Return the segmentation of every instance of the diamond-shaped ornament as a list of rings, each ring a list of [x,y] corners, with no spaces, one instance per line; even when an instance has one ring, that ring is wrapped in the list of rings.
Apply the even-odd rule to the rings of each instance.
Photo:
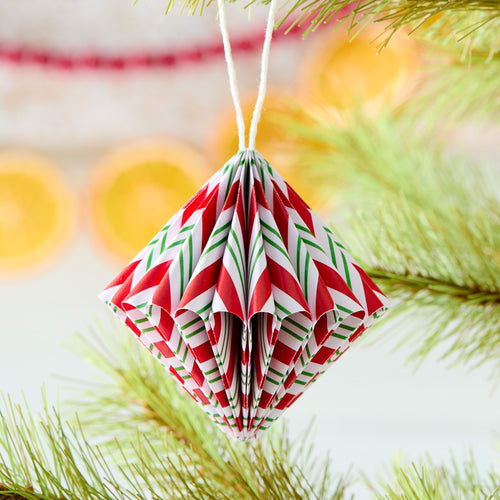
[[[335,361],[347,350],[353,341],[387,309],[389,301],[310,208],[256,150],[244,149],[231,158],[183,207],[99,296],[152,352],[209,416],[230,436],[243,440],[255,437],[268,427]]]

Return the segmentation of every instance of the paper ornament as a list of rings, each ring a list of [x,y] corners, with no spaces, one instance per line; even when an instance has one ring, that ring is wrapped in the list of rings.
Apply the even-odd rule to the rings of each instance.
[[[99,296],[103,299],[213,420],[230,436],[243,440],[255,437],[272,424],[388,307],[388,300],[330,231],[296,193],[256,150],[244,149],[231,158],[183,207]]]

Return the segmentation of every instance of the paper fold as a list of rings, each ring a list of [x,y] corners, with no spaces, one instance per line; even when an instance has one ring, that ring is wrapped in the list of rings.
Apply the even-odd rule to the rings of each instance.
[[[243,150],[228,161],[186,204],[100,295],[100,296],[218,425],[231,436],[243,440],[257,436],[273,422],[349,347],[351,343],[388,308],[388,300],[336,239],[332,233],[256,150]]]

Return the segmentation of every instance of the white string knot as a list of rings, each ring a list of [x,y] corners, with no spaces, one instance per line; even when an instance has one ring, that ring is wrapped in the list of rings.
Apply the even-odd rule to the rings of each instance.
[[[275,21],[275,15],[277,7],[277,0],[271,0],[261,60],[261,68],[259,90],[251,121],[249,137],[248,149],[255,149],[255,144],[258,126],[266,93],[267,85],[269,61],[270,48]],[[226,62],[228,70],[230,89],[235,109],[239,141],[239,150],[245,149],[245,126],[243,114],[240,101],[235,70],[227,26],[225,11],[225,4],[224,0],[218,0],[219,18]]]

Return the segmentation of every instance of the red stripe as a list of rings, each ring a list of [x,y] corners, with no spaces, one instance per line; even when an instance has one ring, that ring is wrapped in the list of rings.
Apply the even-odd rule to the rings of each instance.
[[[202,213],[202,231],[201,248],[204,249],[213,230],[217,220],[218,215],[217,211],[218,197],[219,188],[213,190],[207,198],[206,205]]]
[[[241,302],[238,291],[235,286],[231,276],[224,265],[222,265],[219,277],[217,283],[217,291],[228,312],[229,312],[237,316],[244,322],[245,316]]]
[[[318,270],[320,278],[325,285],[331,289],[335,290],[345,295],[355,302],[359,303],[356,297],[345,281],[339,273],[333,268],[325,264],[320,261],[314,260],[314,264]]]
[[[209,360],[214,359],[214,353],[211,345],[208,340],[202,344],[195,347],[190,347],[190,350],[193,354],[198,363],[202,364]]]
[[[318,277],[317,288],[316,292],[315,311],[316,318],[320,318],[329,311],[331,311],[334,307],[334,303],[329,291],[322,280],[321,272]]]
[[[349,341],[350,343],[354,342],[357,338],[359,338],[366,329],[366,327],[362,325],[349,337]]]
[[[208,185],[205,185],[192,196],[184,205],[181,209],[182,213],[181,222],[182,227],[195,211],[203,207],[205,201],[209,195],[207,192],[208,190]],[[217,191],[217,188],[213,190],[213,191]],[[214,193],[212,192],[210,195]]]
[[[290,394],[292,393],[287,393],[281,400],[276,407],[276,409],[281,410],[288,408],[302,393],[300,393],[296,395]]]
[[[154,345],[162,355],[166,358],[172,358],[175,356],[168,346],[165,341],[160,341],[155,343],[154,344]]]
[[[219,259],[193,275],[187,286],[178,306],[176,314],[180,314],[184,310],[186,305],[191,301],[207,290],[216,285],[220,272],[222,261],[222,259]],[[154,297],[155,303],[161,306],[162,296],[162,290],[157,290]],[[164,288],[168,288],[168,294],[170,288],[167,283]]]
[[[170,260],[159,264],[147,271],[144,275],[131,290],[127,297],[127,299],[132,297],[136,294],[150,288],[158,286],[164,278],[171,264],[172,260]]]
[[[200,389],[194,389],[194,391],[193,391],[203,404],[208,405],[210,404],[210,402],[203,393]]]
[[[229,360],[225,375],[223,375],[227,384],[228,389],[231,387],[239,364],[239,357],[241,345],[242,330],[243,326],[242,322],[233,316],[227,315],[226,321],[230,321],[229,330],[229,335],[231,335],[229,353]]]
[[[378,297],[374,292],[374,290],[380,293],[382,293],[375,283],[369,277],[360,267],[355,264],[353,264],[356,269],[359,273],[361,277],[367,305],[367,314],[371,315],[380,308],[384,305]]]
[[[221,405],[223,408],[227,408],[229,406],[229,402],[225,390],[215,393],[215,396],[217,400]]]
[[[142,333],[133,322],[130,318],[127,317],[124,322],[125,325],[138,337],[140,337],[141,333]]]
[[[273,190],[273,216],[275,220],[281,236],[287,248],[289,244],[288,239],[288,234],[289,216],[288,212],[286,208],[287,200],[280,196],[280,192],[276,189]]]
[[[312,233],[315,237],[315,234],[313,220],[311,213],[310,208],[300,196],[287,184],[288,188],[288,198],[290,202],[293,207],[298,213],[308,228]],[[275,188],[279,190],[279,187],[273,182]]]
[[[207,334],[211,343],[211,344],[215,346],[218,342],[220,337],[221,329],[221,318],[219,313],[214,313],[212,316],[211,320],[213,321],[213,328],[208,327],[207,330]],[[209,326],[208,324],[207,322],[207,326]]]
[[[328,361],[335,353],[338,350],[324,346],[319,349],[319,350],[315,356],[313,357],[311,361],[320,365],[322,365]]]
[[[259,408],[264,409],[268,408],[274,395],[269,393],[265,391],[263,391],[259,402]]]
[[[203,387],[205,380],[204,374],[196,362],[194,362],[193,367],[190,374],[191,375],[193,379],[200,388]]]
[[[170,367],[169,372],[170,370],[170,372],[183,387],[184,385],[184,381],[173,367]],[[190,392],[188,391],[187,391],[188,393]]]
[[[173,314],[171,303],[171,291],[170,284],[168,278],[168,270],[162,280],[156,288],[154,292],[151,300],[152,304],[158,306],[169,314]]]
[[[164,309],[160,309],[160,319],[158,325],[156,329],[158,332],[167,342],[170,341],[175,325],[173,318]]]
[[[113,280],[106,288],[107,289],[123,284],[133,273],[138,265],[142,260],[137,260],[128,264]]]
[[[327,328],[327,316],[323,314],[319,319],[315,325],[313,333],[317,345],[319,346],[323,344],[329,337],[331,333]]]
[[[276,343],[273,353],[273,358],[288,366],[292,361],[295,355],[296,351],[284,343],[278,340]]]
[[[253,292],[251,298],[249,306],[249,316],[250,318],[255,314],[259,313],[270,297],[272,292],[271,284],[268,272],[264,270],[258,280],[256,284]]]
[[[269,257],[267,261],[269,273],[272,285],[287,293],[290,296],[301,306],[310,318],[310,311],[303,292],[298,282],[296,277],[291,274],[279,264]]]

